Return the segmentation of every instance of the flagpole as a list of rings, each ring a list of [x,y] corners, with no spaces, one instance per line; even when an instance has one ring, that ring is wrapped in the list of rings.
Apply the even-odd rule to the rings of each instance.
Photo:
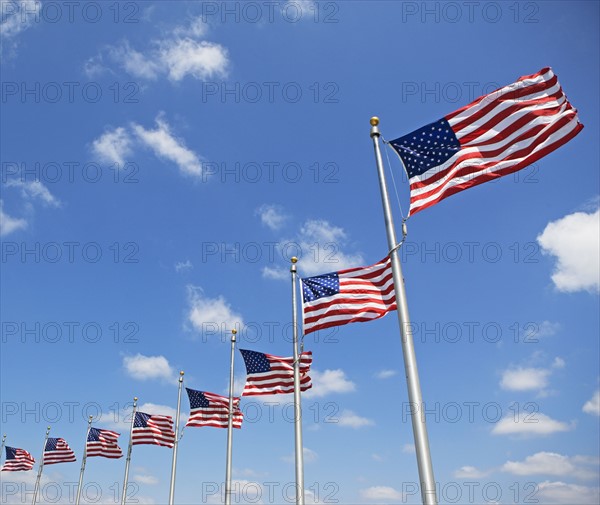
[[[229,401],[228,432],[227,430],[227,453],[226,462],[225,495],[224,505],[231,505],[232,470],[232,446],[233,424],[233,399],[234,377],[234,362],[235,352],[236,334],[237,332],[234,328],[231,332],[231,347],[230,370]]]
[[[0,450],[0,462],[1,464],[2,455],[4,452],[5,443],[7,436],[5,433],[2,438]]]
[[[371,127],[370,135],[373,140],[388,242],[390,254],[396,298],[398,318],[402,336],[402,345],[410,408],[417,460],[422,500],[424,505],[437,505],[435,482],[430,452],[425,418],[422,414],[423,404],[412,333],[401,266],[399,259],[395,230],[392,215],[379,144],[380,132],[378,126],[380,120],[376,117],[372,117],[370,121]]]
[[[85,439],[83,456],[79,479],[75,505],[79,505],[80,501],[81,491],[86,462],[87,456],[87,442],[89,435],[93,418],[90,414],[88,421],[88,425]]]
[[[126,492],[128,484],[129,467],[131,458],[132,446],[132,436],[135,419],[138,398],[134,396],[132,417],[130,429],[130,437],[127,454],[126,461],[124,480],[123,486],[122,495],[121,505],[125,505],[126,501]]]
[[[175,480],[177,459],[178,439],[179,434],[180,412],[181,401],[182,385],[183,381],[184,371],[180,371],[179,383],[178,392],[177,411],[176,415],[175,436],[173,451],[171,478],[169,498],[169,505],[173,505],[174,503]]]
[[[37,500],[37,493],[38,495],[40,481],[44,465],[44,454],[49,434],[51,428],[48,426],[46,431],[45,438],[42,451],[42,454],[39,465],[38,473],[34,490],[34,493],[32,505],[35,505]]]
[[[305,501],[304,492],[304,475],[303,452],[302,429],[301,397],[300,378],[300,358],[298,348],[297,300],[296,298],[297,286],[297,271],[296,264],[298,259],[292,256],[290,269],[292,280],[292,311],[293,343],[294,373],[294,413],[295,435],[295,466],[296,488],[296,505],[304,505]]]

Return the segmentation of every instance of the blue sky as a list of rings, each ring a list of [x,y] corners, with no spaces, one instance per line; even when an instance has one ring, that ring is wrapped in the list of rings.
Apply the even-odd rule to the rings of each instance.
[[[574,140],[521,172],[458,194],[412,217],[401,254],[440,502],[451,503],[598,503],[599,493],[599,293],[598,2],[92,2],[2,1],[1,178],[2,297],[1,424],[9,445],[29,450],[39,460],[46,425],[53,436],[65,438],[81,459],[88,414],[96,416],[93,426],[119,430],[123,449],[128,441],[127,417],[134,395],[146,413],[174,413],[178,371],[184,370],[186,387],[225,394],[228,386],[229,329],[239,327],[239,347],[285,356],[291,354],[289,257],[298,256],[301,276],[374,263],[386,255],[387,247],[368,119],[378,114],[383,137],[392,139],[412,131],[517,78],[551,66],[585,127]],[[371,323],[355,324],[307,336],[304,347],[313,352],[313,390],[304,396],[305,481],[308,503],[419,503],[417,475],[397,319],[392,314]],[[293,429],[289,394],[242,401],[246,424],[234,434],[234,503],[288,503],[293,501]],[[220,503],[225,469],[225,429],[187,429],[180,444],[176,498],[178,503]],[[166,503],[172,454],[165,447],[135,446],[131,459],[131,501]],[[89,459],[82,503],[118,503],[125,461]],[[45,467],[39,503],[72,503],[79,462]],[[7,503],[30,501],[36,471],[2,474],[2,500]],[[384,153],[388,176],[395,177],[394,210],[397,224],[408,208],[408,185],[394,152]],[[236,358],[236,387],[242,391],[244,371],[240,354]]]

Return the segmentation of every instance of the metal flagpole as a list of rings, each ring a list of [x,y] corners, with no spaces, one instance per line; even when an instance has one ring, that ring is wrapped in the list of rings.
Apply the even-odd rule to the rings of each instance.
[[[304,492],[304,477],[303,454],[302,427],[301,397],[300,380],[300,358],[298,350],[297,299],[296,300],[297,282],[297,271],[296,264],[298,259],[292,256],[290,269],[292,280],[292,310],[293,342],[294,374],[294,403],[295,437],[295,465],[296,487],[296,505],[304,505],[305,501]]]
[[[413,429],[421,491],[422,501],[424,505],[437,505],[437,500],[434,475],[431,459],[425,418],[421,415],[423,404],[419,378],[404,284],[395,232],[379,144],[380,132],[378,128],[379,120],[376,116],[370,119],[371,128],[370,135],[373,140],[383,208],[395,290],[399,323],[402,335],[402,345]]]
[[[173,450],[171,478],[169,498],[169,505],[173,505],[174,503],[175,478],[176,474],[177,453],[179,430],[180,416],[181,396],[184,372],[180,371],[178,394],[177,408],[175,430],[175,438]]]
[[[5,433],[2,438],[0,450],[0,461],[1,463],[2,455],[4,452],[5,443],[7,436]]]
[[[227,443],[226,469],[225,488],[225,505],[231,505],[232,472],[232,446],[233,424],[233,399],[234,377],[234,362],[235,352],[236,334],[237,332],[234,328],[231,332],[231,347],[230,370],[229,401],[229,413],[228,420]]]
[[[137,402],[138,398],[134,396],[132,417],[130,431],[130,436],[127,454],[125,471],[122,495],[121,505],[125,505],[126,501],[126,495],[128,483],[129,467],[131,458],[132,446],[132,436],[137,406]]]
[[[46,432],[42,452],[42,454],[39,465],[38,473],[34,490],[34,493],[32,505],[36,504],[40,481],[43,469],[44,464],[44,460],[43,455],[45,451],[49,433],[51,429],[49,425]]]
[[[93,417],[90,415],[88,420],[88,424],[85,441],[84,450],[80,472],[77,492],[75,505],[79,505],[80,501],[81,492],[86,461],[87,457],[87,443],[91,427]]]

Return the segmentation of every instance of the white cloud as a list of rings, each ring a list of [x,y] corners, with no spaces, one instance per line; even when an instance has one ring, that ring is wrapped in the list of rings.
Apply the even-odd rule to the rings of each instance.
[[[538,368],[522,368],[509,369],[504,371],[502,377],[500,385],[504,390],[521,391],[540,390],[545,388],[548,383],[548,378],[551,373],[550,370]]]
[[[332,393],[346,393],[356,391],[356,385],[346,377],[345,373],[342,369],[330,370],[329,369],[322,372],[315,370],[311,370],[310,375],[314,386],[303,395],[307,398],[311,398],[327,396]]]
[[[584,290],[590,292],[600,292],[600,208],[593,213],[577,212],[566,216],[556,221],[550,222],[539,236],[537,240],[545,254],[556,256],[557,262],[552,278],[557,290],[565,292],[574,292]]]
[[[394,501],[404,503],[405,501],[402,493],[389,486],[373,486],[368,488],[360,490],[360,497],[369,502]]]
[[[157,78],[161,68],[155,58],[140,52],[131,47],[128,41],[123,41],[120,46],[113,46],[109,48],[109,56],[121,65],[126,72],[137,78],[144,78],[149,80],[153,80]]]
[[[544,436],[560,432],[569,431],[574,428],[574,425],[555,420],[544,414],[537,412],[534,413],[520,412],[515,416],[508,416],[497,422],[492,430],[492,434],[497,435],[512,435],[535,436]]]
[[[274,231],[281,229],[283,225],[288,218],[285,214],[280,206],[274,205],[265,204],[258,208],[256,212],[259,216],[262,224]]]
[[[233,310],[223,297],[211,298],[205,296],[201,288],[189,285],[187,286],[189,310],[188,308],[187,321],[192,324],[193,329],[200,333],[228,333],[233,329],[239,330],[244,325],[242,316]]]
[[[144,412],[151,415],[160,415],[171,416],[175,421],[176,415],[176,409],[169,406],[151,403],[145,403],[138,406],[137,411]],[[184,426],[187,419],[187,414],[181,411],[180,418],[180,426]]]
[[[303,455],[304,463],[310,463],[316,461],[318,458],[318,454],[314,451],[306,447],[303,447]],[[292,463],[295,462],[295,454],[284,456],[280,459],[288,463]]]
[[[145,356],[139,353],[134,356],[127,356],[123,358],[123,366],[128,374],[135,379],[140,380],[144,380],[161,379],[167,381],[171,381],[175,378],[174,370],[164,356]]]
[[[524,461],[508,461],[501,467],[501,471],[522,476],[535,475],[558,476],[560,477],[571,476],[581,479],[594,479],[598,473],[596,469],[590,469],[587,465],[598,465],[598,458],[577,457],[572,457],[550,452],[538,452],[536,454],[526,457]]]
[[[402,446],[402,452],[408,454],[414,454],[416,453],[416,449],[414,443],[407,443]]]
[[[160,115],[156,120],[157,128],[153,130],[145,128],[137,124],[133,124],[132,127],[137,137],[142,143],[153,151],[155,155],[159,157],[175,163],[183,174],[196,176],[200,176],[202,172],[201,162],[198,155],[193,151],[186,147],[184,141],[173,136],[169,125]]]
[[[35,23],[40,23],[40,11],[42,3],[36,0],[2,0],[1,4],[2,12],[2,19],[0,23],[0,51],[3,56],[6,49],[8,53],[7,56],[14,56],[17,45],[16,37],[22,32],[28,29]]]
[[[162,41],[157,56],[162,69],[167,72],[170,81],[179,81],[188,75],[200,80],[227,76],[228,54],[226,49],[221,45],[205,41],[196,41],[188,37],[181,39]]]
[[[15,218],[11,216],[4,212],[3,207],[3,203],[0,199],[0,236],[5,236],[16,231],[27,228],[28,224],[26,220],[21,218]]]
[[[475,467],[471,466],[463,466],[454,472],[455,478],[464,479],[480,479],[489,475],[490,471],[484,471],[480,470]]]
[[[370,426],[375,424],[373,420],[359,416],[350,410],[345,410],[340,413],[337,424],[340,426],[353,428],[357,429],[366,426]]]
[[[118,412],[113,411],[109,412],[103,412],[99,418],[94,420],[94,425],[99,425],[108,429],[114,429],[118,431],[122,434],[120,446],[123,447],[123,442],[126,446],[127,442],[126,436],[122,433],[128,433],[131,425],[132,417],[132,400],[125,404]],[[172,407],[164,405],[151,403],[138,404],[136,411],[142,412],[153,415],[166,415],[171,416],[175,421],[176,415],[176,409]],[[186,425],[188,415],[183,408],[180,414],[180,428]]]
[[[566,365],[566,364],[565,360],[559,357],[555,357],[555,358],[551,366],[555,369],[563,369]]]
[[[139,483],[147,485],[155,485],[159,482],[157,478],[151,475],[137,474],[132,475],[132,480]]]
[[[26,181],[15,179],[11,179],[6,182],[7,187],[20,188],[22,197],[27,200],[38,200],[47,205],[53,207],[60,207],[61,204],[60,200],[55,197],[41,181]]]
[[[535,338],[536,337],[541,338],[555,335],[559,331],[561,327],[560,323],[552,322],[545,320],[538,324],[537,332],[531,337]]]
[[[586,402],[582,408],[583,412],[594,415],[600,416],[600,390],[597,390],[594,394],[591,399]]]
[[[390,378],[398,374],[398,370],[393,370],[385,369],[380,371],[374,376],[379,379],[385,379]]]
[[[569,484],[559,481],[555,482],[545,481],[538,484],[537,490],[535,498],[540,503],[551,505],[552,504],[591,505],[597,505],[600,501],[600,489],[586,486]]]
[[[325,220],[307,220],[301,227],[296,237],[279,241],[277,247],[283,257],[297,256],[299,259],[298,268],[303,277],[321,274],[332,271],[337,271],[342,269],[364,265],[364,259],[360,253],[346,253],[342,249],[348,245],[348,238],[344,229],[333,225]],[[286,279],[282,268],[268,266],[263,268],[263,277],[273,279]]]
[[[175,264],[175,268],[176,272],[186,271],[189,270],[193,269],[193,265],[190,260],[186,260],[185,262],[178,262]]]
[[[271,267],[263,267],[262,272],[262,277],[273,280],[285,280],[290,278],[290,274],[289,271],[283,268]]]
[[[174,28],[172,32],[174,36],[179,38],[184,37],[190,37],[199,38],[205,36],[208,29],[208,25],[203,21],[202,16],[198,16],[191,18],[188,26],[178,26]]]
[[[116,163],[121,167],[125,164],[127,159],[132,153],[132,140],[128,132],[122,127],[118,127],[111,131],[107,131],[97,139],[93,141],[92,148],[93,152],[103,161],[110,163]]]
[[[174,82],[178,82],[188,76],[200,80],[226,76],[229,65],[228,50],[219,44],[199,39],[206,34],[207,26],[200,17],[192,18],[188,25],[176,26],[163,38],[150,41],[148,46],[143,49],[139,50],[131,46],[128,40],[124,40],[118,45],[108,47],[95,57],[88,59],[85,65],[86,72],[90,77],[106,71],[104,60],[109,60],[119,66],[132,76],[140,79],[155,80],[163,76]]]

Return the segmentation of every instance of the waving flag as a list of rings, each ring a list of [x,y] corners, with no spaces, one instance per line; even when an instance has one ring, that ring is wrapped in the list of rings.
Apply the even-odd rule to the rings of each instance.
[[[240,349],[247,369],[247,380],[242,396],[249,396],[294,393],[294,386],[293,356],[284,358],[253,351]],[[313,387],[309,373],[312,362],[312,352],[308,351],[300,354],[300,391],[305,391]]]
[[[137,411],[135,415],[132,437],[132,445],[149,444],[170,447],[174,447],[175,435],[173,428],[173,421],[172,416],[152,415]]]
[[[410,186],[410,215],[431,206],[451,195],[471,187],[520,170],[553,151],[577,135],[583,126],[578,119],[577,112],[568,101],[555,75],[550,68],[544,68],[539,73],[519,78],[516,82],[477,99],[473,102],[435,122],[390,142],[392,146],[400,156],[408,173]]]
[[[49,438],[48,437],[43,455],[43,461],[44,465],[77,461],[74,453],[65,440],[61,438]]]
[[[190,403],[190,416],[185,427],[201,427],[205,426],[221,428],[227,428],[229,417],[229,397],[219,395],[207,392],[197,391],[192,389],[186,388]],[[243,414],[239,408],[240,400],[239,396],[233,399],[233,428],[241,428],[243,418]]]
[[[6,454],[6,459],[1,471],[25,471],[30,470],[33,468],[35,461],[31,454],[22,449],[5,446]]]
[[[396,303],[391,264],[389,257],[372,266],[349,269],[308,278],[301,279],[303,298],[303,320],[304,334],[327,328],[351,323],[368,321],[382,317],[388,312],[396,309]]]
[[[123,456],[121,448],[117,444],[120,434],[109,430],[99,429],[91,427],[89,432],[86,445],[87,456],[90,457],[95,456],[104,457],[112,459],[117,459]]]

